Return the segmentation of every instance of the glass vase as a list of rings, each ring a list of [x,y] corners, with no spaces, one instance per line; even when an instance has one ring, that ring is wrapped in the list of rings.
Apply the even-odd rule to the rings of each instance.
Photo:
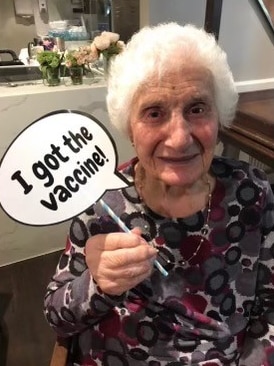
[[[105,56],[103,56],[103,64],[104,76],[106,80],[108,76],[109,67],[110,63],[110,58]]]
[[[47,67],[44,73],[44,84],[50,86],[55,86],[59,85],[61,81],[60,76],[60,67]]]
[[[83,69],[83,73],[85,78],[85,82],[87,82],[87,84],[93,84],[95,81],[96,80],[94,72],[92,67],[91,64],[86,64]]]
[[[83,84],[83,68],[79,66],[80,67],[75,66],[77,67],[73,67],[69,68],[69,72],[71,79],[72,84],[74,85],[78,85]]]

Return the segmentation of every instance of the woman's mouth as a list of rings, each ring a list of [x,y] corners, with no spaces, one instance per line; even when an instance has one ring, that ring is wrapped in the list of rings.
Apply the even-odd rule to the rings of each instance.
[[[181,156],[179,157],[160,157],[160,161],[161,160],[166,163],[171,164],[178,164],[176,165],[188,163],[193,160],[197,158],[200,154],[196,153],[194,154]]]

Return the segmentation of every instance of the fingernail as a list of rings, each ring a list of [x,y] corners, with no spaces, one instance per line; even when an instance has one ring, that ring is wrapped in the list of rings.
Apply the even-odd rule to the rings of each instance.
[[[153,247],[149,247],[149,253],[151,256],[155,256],[158,252],[158,249],[157,249]]]

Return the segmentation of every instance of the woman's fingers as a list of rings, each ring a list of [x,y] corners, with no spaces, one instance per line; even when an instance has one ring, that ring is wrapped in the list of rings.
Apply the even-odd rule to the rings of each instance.
[[[109,251],[118,249],[131,247],[135,247],[141,244],[147,244],[147,242],[134,230],[130,233],[117,233],[103,234],[99,234],[89,239],[86,244],[86,248],[92,247],[92,249],[97,250],[104,250]]]
[[[112,268],[116,268],[130,264],[132,264],[151,259],[157,254],[157,250],[151,246],[142,238],[138,234],[113,233],[111,234],[99,234],[88,240],[86,246],[86,257],[88,264],[95,266],[100,264]]]
[[[119,249],[112,251],[104,251],[102,254],[102,261],[107,262],[111,268],[116,269],[123,266],[132,265],[151,259],[157,255],[157,251],[154,247],[147,245],[149,244],[143,245],[140,244],[139,246],[132,248],[127,248]]]
[[[140,235],[139,228],[130,233],[122,233],[100,234],[93,237],[86,242],[86,261],[91,274],[100,287],[105,293],[118,294],[123,292],[133,287],[151,274],[153,260],[156,256],[157,250],[146,242]]]
[[[102,276],[98,276],[98,280],[96,281],[100,287],[103,292],[112,295],[120,295],[124,292],[134,287],[145,279],[151,275],[152,267],[150,263],[146,267],[144,266],[136,268],[125,268],[115,271],[110,271]]]

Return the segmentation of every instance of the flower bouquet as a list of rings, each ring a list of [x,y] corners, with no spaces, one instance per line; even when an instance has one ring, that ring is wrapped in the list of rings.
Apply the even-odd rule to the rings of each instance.
[[[56,51],[50,51],[46,50],[37,53],[37,60],[40,65],[40,68],[42,72],[47,68],[49,67],[54,68],[59,68],[63,59],[63,54]]]
[[[116,33],[104,31],[100,35],[95,37],[93,41],[93,44],[96,48],[98,52],[98,55],[102,54],[108,61],[114,56],[122,52],[125,46],[124,42],[120,40],[120,35]]]
[[[81,67],[85,73],[87,75],[91,74],[90,75],[94,76],[94,74],[98,74],[100,75],[104,74],[98,69],[96,63],[99,57],[99,55],[95,45],[91,44],[89,45],[80,47],[77,49],[65,52],[65,66],[70,70],[73,68],[77,67]]]
[[[38,53],[37,54],[36,58],[40,66],[40,69],[42,72],[43,79],[47,81],[49,85],[53,86],[54,85],[58,85],[60,82],[60,68],[63,58],[64,54],[56,51],[50,51],[46,50]]]
[[[65,54],[65,66],[68,68],[87,65],[94,62],[98,59],[98,53],[95,47],[91,45],[89,46],[85,46],[81,47],[76,50],[66,51]]]
[[[66,51],[65,54],[65,67],[69,70],[69,74],[71,78],[72,84],[77,85],[77,84],[81,84],[83,83],[83,79],[84,65],[89,63],[89,62],[93,60],[93,58],[84,48],[80,48],[76,50]]]
[[[103,57],[103,62],[104,74],[107,75],[108,71],[109,63],[112,58],[113,57],[120,53],[124,50],[125,44],[124,42],[120,40],[120,35],[116,33],[112,32],[103,31],[100,35],[95,37],[92,43],[95,47],[98,53],[98,56],[102,55]]]

